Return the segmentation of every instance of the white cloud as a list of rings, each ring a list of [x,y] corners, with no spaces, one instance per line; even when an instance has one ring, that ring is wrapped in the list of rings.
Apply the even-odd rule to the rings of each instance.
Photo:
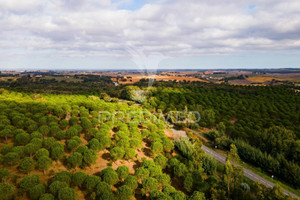
[[[146,52],[156,52],[163,53],[168,56],[219,54],[228,54],[249,51],[264,51],[296,49],[300,49],[300,2],[296,0],[281,1],[277,0],[258,0],[254,1],[242,0],[214,0],[210,1],[198,0],[182,0],[164,1],[152,3],[150,1],[137,11],[125,10],[118,10],[117,7],[122,4],[129,4],[131,0],[114,1],[106,0],[30,0],[23,1],[15,0],[0,0],[0,49],[10,53],[10,54],[31,51],[35,52],[42,50],[53,55],[76,56],[88,55],[109,56],[116,56],[129,55],[125,53],[127,45],[140,47]],[[249,10],[249,5],[255,5],[253,9]]]

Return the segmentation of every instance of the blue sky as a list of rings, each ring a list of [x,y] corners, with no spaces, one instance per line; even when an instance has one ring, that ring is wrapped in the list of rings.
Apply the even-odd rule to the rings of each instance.
[[[163,68],[176,69],[249,68],[300,68],[300,0],[288,0],[284,1],[276,0],[269,1],[261,0],[229,0],[225,1],[217,0],[208,1],[200,0],[79,0],[29,0],[25,1],[13,0],[0,0],[0,70],[21,69],[124,69],[147,68],[156,69]]]

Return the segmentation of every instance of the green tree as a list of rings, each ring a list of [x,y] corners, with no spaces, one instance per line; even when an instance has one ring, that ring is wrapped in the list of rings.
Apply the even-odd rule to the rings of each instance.
[[[59,190],[63,188],[66,188],[68,186],[66,182],[56,181],[52,182],[49,186],[49,190],[53,196],[57,197],[58,193]]]
[[[52,194],[46,193],[42,195],[41,195],[39,199],[40,200],[55,200],[55,198]]]
[[[19,133],[21,134],[17,134],[15,137],[15,141],[16,145],[26,145],[30,140],[30,135],[27,133]]]
[[[18,164],[18,163],[20,159],[20,157],[17,153],[11,152],[9,153],[8,153],[4,156],[3,161],[4,164],[8,166],[12,166]]]
[[[142,182],[143,189],[145,193],[146,194],[155,190],[158,188],[158,182],[155,178],[149,177],[147,178],[145,178]]]
[[[78,153],[79,152],[74,152],[74,153],[70,155],[68,159],[68,163],[70,166],[71,167],[78,169],[76,168],[82,164],[83,157],[82,154]]]
[[[31,158],[27,157],[25,157],[20,163],[18,168],[20,171],[24,173],[28,173],[34,170],[35,166],[36,166],[36,162]]]
[[[111,185],[114,185],[118,183],[119,181],[118,173],[114,171],[111,167],[109,167],[101,171],[101,174],[100,172],[103,181]]]
[[[110,152],[111,157],[115,160],[122,159],[124,157],[125,153],[125,152],[122,148],[118,147],[115,147],[111,149]]]
[[[129,167],[125,165],[121,166],[119,166],[116,171],[118,173],[119,179],[124,180],[129,174]]]
[[[124,157],[126,160],[133,159],[136,157],[136,153],[134,149],[130,148],[127,148],[125,149],[125,153]]]
[[[125,200],[131,200],[132,198],[133,193],[132,192],[131,188],[127,187],[129,186],[124,185],[120,187],[119,187],[116,193],[116,198],[120,200],[124,199]]]
[[[57,173],[52,177],[51,182],[58,181],[64,182],[68,184],[68,186],[71,182],[72,173],[68,171],[61,171]]]
[[[87,149],[89,150],[84,151],[82,155],[83,155],[83,159],[84,163],[88,165],[89,166],[96,163],[97,157],[97,153],[93,150]]]
[[[65,120],[67,119],[62,119],[64,120],[61,120],[59,124],[60,124],[60,128],[64,130],[65,129],[69,126],[69,121]]]
[[[180,163],[176,165],[175,165],[173,169],[174,175],[179,178],[184,177],[188,171],[188,170],[185,164],[181,163]]]
[[[101,178],[97,176],[93,175],[92,176],[88,176],[85,181],[85,188],[86,188],[88,192],[92,192],[96,186],[97,184],[101,182]]]
[[[186,196],[183,192],[179,191],[177,191],[173,193],[172,192],[171,197],[175,200],[186,200]]]
[[[127,186],[132,189],[133,192],[138,186],[138,183],[136,177],[135,177],[131,175],[130,175],[126,177],[124,181],[124,185],[128,185]]]
[[[54,147],[56,148],[51,148],[51,158],[55,160],[57,160],[61,159],[64,155],[65,154],[64,149],[59,147]]]
[[[40,127],[39,130],[40,132],[43,136],[44,137],[48,135],[50,131],[50,128],[46,125],[44,125]]]
[[[163,150],[163,146],[161,142],[157,141],[156,141],[152,143],[151,148],[153,154],[158,154],[162,152]]]
[[[135,172],[135,176],[136,176],[138,180],[147,178],[147,176],[148,178],[150,173],[149,170],[144,168],[145,167],[140,167],[138,168],[137,168]]]
[[[39,170],[43,171],[44,176],[45,175],[45,171],[50,168],[50,167],[52,163],[51,157],[50,159],[48,156],[43,156],[39,158],[38,159],[38,166]]]
[[[0,168],[0,182],[6,182],[6,181],[9,177],[10,176],[10,172],[6,169]]]
[[[46,190],[45,191],[45,186],[43,184],[40,184],[36,185],[32,188],[29,191],[29,195],[32,200],[37,200],[41,197],[40,196],[44,194]]]
[[[172,184],[171,183],[171,179],[169,175],[162,173],[164,174],[161,174],[156,177],[160,185],[164,186]]]
[[[36,152],[35,158],[36,157],[38,159],[41,157],[45,156],[49,157],[49,151],[47,149],[43,148],[42,148],[40,149]]]
[[[72,188],[65,187],[67,188],[63,188],[58,191],[58,199],[61,200],[76,200],[77,196],[77,195],[76,191]]]
[[[52,145],[56,143],[56,139],[52,137],[47,137],[49,138],[45,138],[43,141],[43,146],[44,148],[49,150],[52,146]]]
[[[112,191],[112,190],[109,184],[105,182],[99,182],[96,186],[95,191],[97,196],[100,196],[106,193],[111,193]]]
[[[34,155],[32,154],[35,154],[39,148],[37,145],[30,143],[28,144],[24,147],[24,149],[25,153],[31,157]]]
[[[201,192],[197,191],[194,191],[192,195],[190,196],[189,200],[205,200],[206,198],[205,199],[205,194]]]
[[[167,165],[168,159],[162,155],[159,155],[155,157],[154,160],[155,164],[161,166],[162,169],[165,169]]]
[[[67,139],[67,148],[71,151],[73,151],[79,146],[80,142],[76,141],[78,140],[73,139],[69,139],[68,141]]]
[[[240,163],[240,160],[236,146],[233,144],[231,144],[230,147],[230,151],[228,155],[228,159],[237,163]]]
[[[1,130],[0,133],[0,137],[5,139],[6,142],[8,138],[12,137],[12,131],[11,130],[6,128],[6,129]]]
[[[187,190],[185,191],[191,192],[193,188],[193,177],[191,173],[190,173],[185,176],[183,184],[185,189]]]
[[[102,150],[103,147],[100,143],[96,138],[93,138],[93,139],[89,141],[88,146],[89,148],[97,152],[100,152],[98,151]]]
[[[77,172],[73,174],[72,177],[72,185],[74,186],[78,186],[80,189],[82,186],[86,180],[88,176],[86,173],[82,172]]]
[[[4,183],[0,183],[0,195],[1,193],[0,199],[3,200],[9,200],[14,199],[14,195],[15,189],[13,185]]]
[[[38,175],[28,175],[21,179],[21,180],[19,184],[20,189],[24,192],[27,192],[28,191],[35,186],[39,184],[40,184],[40,180]]]

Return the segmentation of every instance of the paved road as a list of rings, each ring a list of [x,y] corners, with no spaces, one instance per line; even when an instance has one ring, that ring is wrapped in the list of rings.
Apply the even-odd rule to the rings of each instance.
[[[267,187],[268,187],[272,188],[274,185],[275,184],[265,179],[251,171],[247,169],[243,168],[244,172],[244,176],[245,176],[254,181],[257,181],[263,184]],[[226,158],[220,154],[209,148],[203,145],[201,147],[203,151],[214,158],[220,162],[224,164],[226,163]],[[298,196],[284,189],[284,193],[293,197],[293,198],[297,198],[300,199]]]

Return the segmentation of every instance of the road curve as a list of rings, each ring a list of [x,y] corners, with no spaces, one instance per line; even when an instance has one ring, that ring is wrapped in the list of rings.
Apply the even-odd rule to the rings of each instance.
[[[247,178],[251,179],[251,180],[260,182],[260,183],[265,185],[266,187],[273,188],[274,185],[275,184],[265,179],[253,172],[247,169],[243,168],[244,174]],[[203,151],[215,159],[223,164],[227,163],[226,162],[226,157],[218,153],[204,145],[201,146],[203,147],[201,147]],[[300,199],[300,197],[284,189],[284,193],[293,197],[293,198],[297,198]]]

